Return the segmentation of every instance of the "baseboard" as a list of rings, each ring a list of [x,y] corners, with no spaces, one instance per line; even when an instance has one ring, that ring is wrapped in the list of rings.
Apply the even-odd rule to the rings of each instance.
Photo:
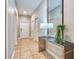
[[[34,39],[31,37],[20,37],[22,38],[17,38],[20,39]]]

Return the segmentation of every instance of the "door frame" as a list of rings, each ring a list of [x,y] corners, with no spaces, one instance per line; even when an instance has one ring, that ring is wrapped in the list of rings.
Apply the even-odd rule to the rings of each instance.
[[[17,41],[19,39],[23,39],[25,38],[20,38],[20,30],[19,32],[20,26],[20,22],[19,17],[23,17],[21,16],[26,17],[30,18],[29,23],[29,37],[24,37],[27,38],[31,37],[31,16],[19,14],[17,11],[17,17],[16,15],[17,19]]]

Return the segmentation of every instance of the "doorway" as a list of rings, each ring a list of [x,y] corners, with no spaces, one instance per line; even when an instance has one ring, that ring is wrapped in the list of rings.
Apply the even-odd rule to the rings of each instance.
[[[30,36],[29,32],[30,34],[30,18],[26,16],[19,16],[20,24],[19,22],[20,27],[19,25],[20,29],[19,30],[20,34],[20,38],[26,38]]]

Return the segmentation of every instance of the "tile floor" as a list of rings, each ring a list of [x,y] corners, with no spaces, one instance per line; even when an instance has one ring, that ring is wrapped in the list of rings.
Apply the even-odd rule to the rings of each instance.
[[[39,53],[38,50],[38,42],[34,41],[31,39],[21,39],[17,41],[19,42],[18,43],[15,49],[15,51],[13,59],[53,59],[51,55],[50,55],[45,51]]]

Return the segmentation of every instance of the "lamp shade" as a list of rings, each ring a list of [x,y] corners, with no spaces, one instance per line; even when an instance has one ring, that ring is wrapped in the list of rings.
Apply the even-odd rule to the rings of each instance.
[[[49,29],[47,28],[52,29],[53,27],[53,23],[40,23],[40,28],[43,29]]]

